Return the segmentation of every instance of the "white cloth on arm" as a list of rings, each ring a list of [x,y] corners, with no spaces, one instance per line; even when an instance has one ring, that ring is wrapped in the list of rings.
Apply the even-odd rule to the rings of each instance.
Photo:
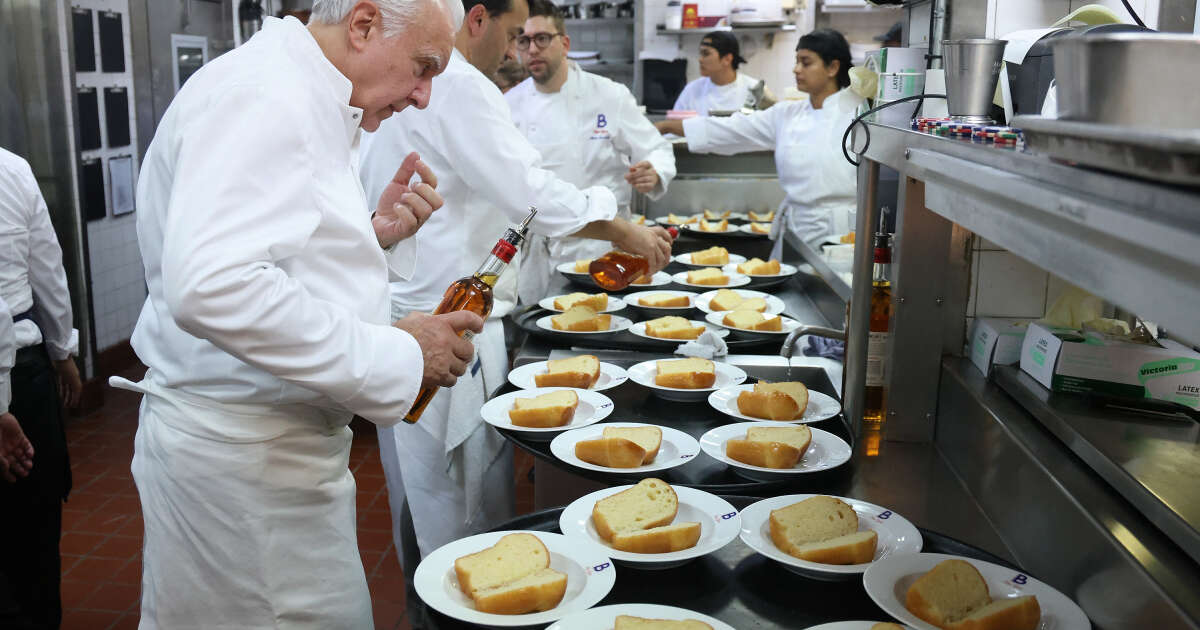
[[[15,363],[16,345],[12,314],[5,300],[0,295],[0,414],[7,413],[11,400],[11,370]]]
[[[133,347],[149,369],[142,384],[113,383],[148,394],[143,400],[133,466],[146,523],[141,628],[373,628],[369,596],[356,542],[353,479],[347,468],[352,413],[385,426],[399,421],[414,401],[423,373],[422,349],[410,335],[389,325],[386,261],[372,229],[356,167],[361,110],[349,105],[352,83],[331,64],[304,25],[290,18],[264,20],[263,29],[244,45],[212,61],[194,74],[168,107],[143,162],[137,193],[137,227],[149,294],[133,336]]]
[[[44,342],[51,359],[61,360],[78,353],[78,334],[72,325],[72,310],[66,275],[62,261],[62,252],[51,222],[49,212],[29,164],[17,155],[0,148],[0,296],[6,300],[14,316],[33,309],[33,318],[15,323],[13,332],[18,349]]]
[[[776,214],[772,235],[778,244],[780,228],[785,227],[798,237],[815,246],[849,230],[856,207],[856,169],[841,156],[841,138],[862,99],[846,88],[825,99],[822,109],[814,109],[808,101],[782,102],[766,110],[723,118],[692,118],[683,122],[689,150],[729,155],[754,150],[773,150],[780,184],[786,196]]]
[[[559,91],[547,94],[538,91],[532,79],[527,79],[505,94],[517,128],[542,155],[542,166],[563,180],[580,187],[602,186],[612,191],[621,209],[620,217],[628,218],[634,188],[624,179],[630,165],[648,160],[659,176],[659,183],[648,195],[652,199],[662,198],[676,173],[673,149],[641,111],[628,88],[609,79],[583,71],[573,62],[569,62],[568,78]],[[608,242],[571,237],[551,238],[533,234],[523,252],[519,290],[521,302],[532,303],[545,296],[558,264],[571,260],[596,257],[613,248]]]
[[[759,80],[739,71],[734,81],[724,85],[717,85],[708,77],[701,77],[687,84],[681,92],[672,109],[684,111],[694,111],[705,117],[711,111],[735,111],[747,106],[754,107],[751,91]]]

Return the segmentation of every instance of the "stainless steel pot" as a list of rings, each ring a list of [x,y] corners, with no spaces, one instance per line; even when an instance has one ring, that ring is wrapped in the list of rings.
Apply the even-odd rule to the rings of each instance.
[[[1058,38],[1053,42],[1058,118],[1072,121],[1102,123],[1148,129],[1200,129],[1200,38],[1195,36],[1157,33],[1114,33]]]

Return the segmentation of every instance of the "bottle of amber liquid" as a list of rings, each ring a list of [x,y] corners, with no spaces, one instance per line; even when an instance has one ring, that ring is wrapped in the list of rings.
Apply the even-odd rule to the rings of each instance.
[[[529,214],[517,229],[509,228],[493,248],[490,255],[473,275],[461,278],[450,285],[433,314],[440,314],[468,309],[486,320],[493,307],[493,288],[519,248],[527,233],[529,223],[538,211],[531,205]],[[412,408],[403,419],[407,423],[416,423],[429,403],[440,388],[428,387],[420,390]],[[469,339],[475,335],[470,331],[462,331],[459,336]]]
[[[625,289],[636,280],[649,273],[649,264],[647,258],[615,249],[590,262],[589,273],[596,284],[607,291],[617,291]],[[667,230],[673,239],[678,236],[678,230],[674,227],[668,227]]]
[[[887,402],[886,381],[888,352],[890,343],[890,322],[892,315],[892,294],[890,280],[891,250],[891,235],[884,233],[875,234],[874,259],[865,380],[866,388],[863,415],[864,425],[879,425],[885,420]]]

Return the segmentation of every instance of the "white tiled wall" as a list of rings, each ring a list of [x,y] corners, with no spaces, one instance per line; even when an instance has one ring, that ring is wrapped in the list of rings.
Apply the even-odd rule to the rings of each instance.
[[[991,242],[976,236],[972,246],[971,284],[966,313],[967,317],[1019,317],[1038,318],[1044,315],[1047,303],[1051,274],[1000,248]],[[1056,292],[1048,297],[1053,300],[1059,290],[1056,284]]]
[[[99,99],[102,148],[84,152],[83,158],[99,157],[103,159],[106,195],[109,200],[109,217],[86,223],[91,281],[91,293],[97,350],[103,351],[129,338],[146,295],[142,265],[136,237],[135,221],[136,213],[115,217],[111,215],[111,192],[107,158],[128,155],[133,157],[135,177],[139,167],[137,152],[138,140],[134,106],[135,98],[132,74],[133,65],[128,0],[72,0],[71,6],[91,9],[96,13],[93,17],[94,38],[98,47],[99,37],[96,17],[100,11],[116,11],[122,15],[126,72],[121,74],[99,72],[99,62],[96,71],[76,73],[76,86],[94,87],[102,95]],[[125,147],[108,148],[107,130],[103,122],[105,118],[103,88],[123,86],[128,92],[131,144]]]

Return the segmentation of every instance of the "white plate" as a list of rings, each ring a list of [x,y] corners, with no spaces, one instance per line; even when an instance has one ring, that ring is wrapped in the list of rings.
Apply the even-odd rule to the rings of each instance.
[[[634,293],[626,294],[624,298],[628,306],[638,309],[642,309],[649,312],[658,311],[665,313],[677,313],[689,310],[695,307],[697,297],[696,293],[687,291],[665,290],[658,290],[654,291],[642,291]],[[686,296],[689,300],[689,306],[673,307],[646,306],[639,303],[638,299],[654,294],[666,294],[678,296]]]
[[[798,269],[796,266],[784,263],[781,263],[780,273],[776,274],[760,274],[748,275],[752,280],[775,279],[783,279],[791,276],[797,273]],[[729,273],[739,273],[736,264],[732,263],[722,266],[722,271]]]
[[[871,630],[877,624],[883,622],[871,621],[844,621],[840,622],[833,622],[810,627],[805,630]]]
[[[902,622],[920,630],[937,630],[936,627],[921,620],[906,609],[904,602],[908,587],[918,578],[944,560],[956,558],[969,562],[978,570],[986,582],[993,599],[1030,595],[1036,596],[1042,613],[1038,630],[1089,630],[1091,626],[1086,614],[1070,599],[1052,587],[1016,570],[979,560],[945,554],[919,553],[892,555],[874,563],[863,575],[864,588],[873,601],[883,610]]]
[[[614,315],[610,318],[610,326],[608,330],[598,331],[571,331],[555,329],[552,324],[551,319],[554,315],[546,315],[536,320],[536,325],[542,329],[554,332],[569,334],[591,335],[612,333],[621,331],[630,327],[634,323],[630,319]]]
[[[608,313],[618,311],[626,308],[626,302],[620,298],[609,295],[607,302],[607,307],[599,312]],[[562,310],[555,307],[554,303],[557,298],[562,296],[549,296],[539,301],[538,305],[543,309],[561,313]]]
[[[582,546],[562,535],[536,531],[524,532],[503,531],[480,534],[457,540],[440,547],[421,561],[414,575],[414,586],[422,601],[443,614],[469,623],[490,626],[524,626],[550,623],[570,614],[588,609],[603,599],[615,583],[615,567],[599,548]],[[480,551],[495,544],[503,536],[512,533],[529,533],[535,535],[546,545],[551,557],[550,567],[567,575],[567,587],[563,599],[556,607],[548,611],[518,615],[505,615],[485,613],[476,610],[472,600],[461,592],[454,569],[454,562],[459,557]]]
[[[809,447],[797,465],[789,469],[775,469],[749,465],[726,456],[724,447],[726,440],[744,437],[749,427],[762,427],[760,422],[746,422],[720,426],[705,433],[700,440],[702,450],[710,456],[732,467],[735,473],[751,479],[760,480],[777,481],[789,475],[804,474],[835,468],[849,461],[852,453],[851,447],[839,437],[821,429],[811,428],[812,440]]]
[[[783,313],[785,306],[784,302],[780,299],[772,295],[758,291],[743,289],[734,289],[735,292],[744,298],[762,298],[766,300],[767,306],[764,315],[774,315]],[[698,309],[706,313],[719,312],[713,310],[709,304],[719,290],[712,290],[701,294],[696,299],[695,304]]]
[[[783,337],[789,334],[794,330],[801,326],[800,322],[785,316],[781,316],[781,331],[755,330],[750,330],[734,327],[726,324],[722,321],[728,312],[709,312],[705,317],[705,321],[715,326],[731,330],[743,337],[756,337],[760,338]]]
[[[630,284],[629,289],[651,288],[670,285],[672,281],[672,276],[664,271],[654,273],[649,284]]]
[[[614,423],[597,424],[563,433],[555,437],[550,446],[552,453],[562,461],[580,468],[596,471],[623,474],[638,474],[667,469],[682,465],[693,460],[700,452],[699,443],[691,436],[681,431],[669,427],[639,423]],[[605,427],[639,427],[641,426],[657,426],[662,432],[662,441],[655,459],[652,463],[633,468],[613,468],[601,466],[580,460],[575,454],[575,444],[581,441],[601,438]]]
[[[586,272],[581,273],[574,270],[574,261],[567,261],[556,266],[556,270],[561,273],[570,276],[577,277],[590,276],[590,274]]]
[[[590,277],[589,273],[580,273],[574,271],[574,261],[568,261],[560,264],[556,266],[556,270],[560,273],[575,281],[587,283],[599,287]],[[671,275],[659,270],[653,275],[650,283],[646,284],[631,284],[629,288],[651,288],[669,285],[672,280]]]
[[[636,364],[628,369],[628,374],[631,380],[650,389],[656,395],[664,399],[680,401],[697,401],[704,400],[711,391],[743,383],[747,377],[746,373],[736,366],[714,360],[716,378],[713,386],[708,388],[691,389],[673,388],[660,386],[655,383],[655,378],[657,374],[656,359]]]
[[[644,215],[634,215],[630,220],[630,222],[648,227],[654,226],[658,224],[655,220],[649,219],[644,217]],[[639,217],[643,218],[643,222],[638,224],[636,220]]]
[[[667,214],[654,220],[656,220],[659,224],[666,225],[684,226],[685,225],[695,225],[703,216],[702,212],[697,214],[681,215],[677,214],[678,217],[681,217],[687,220],[695,218],[696,220],[686,224],[678,223],[674,223],[670,221]]]
[[[750,222],[737,226],[737,230],[743,233],[753,236],[763,238],[769,238],[769,233],[758,232],[753,230]]]
[[[541,361],[523,365],[510,371],[508,379],[513,385],[522,389],[534,389],[538,387],[534,379],[535,375],[545,373],[547,369],[547,362]],[[600,362],[600,376],[596,383],[589,389],[593,391],[600,391],[607,390],[622,384],[628,380],[627,372],[622,368],[611,363]]]
[[[523,433],[527,439],[548,441],[557,433],[590,425],[602,420],[612,413],[615,404],[608,397],[595,391],[563,387],[550,387],[519,390],[498,396],[485,403],[480,410],[480,414],[484,421],[495,427]],[[579,398],[579,403],[570,422],[563,426],[540,428],[515,426],[511,421],[508,412],[512,409],[515,398],[530,398],[547,393],[566,389],[570,389],[576,392]]]
[[[682,620],[694,620],[706,623],[716,630],[735,630],[732,626],[706,615],[681,608],[650,604],[616,604],[593,608],[573,614],[546,628],[546,630],[612,630],[617,616],[628,615],[651,619]]]
[[[742,286],[750,283],[750,277],[745,275],[734,272],[725,272],[729,279],[728,284],[724,285],[698,284],[692,284],[687,281],[687,271],[675,273],[671,277],[676,284],[703,289],[711,289],[714,287],[729,288]]]
[[[675,552],[652,554],[645,554],[620,551],[612,548],[597,533],[591,519],[592,510],[597,501],[633,486],[621,485],[602,489],[580,497],[563,509],[559,520],[560,529],[569,539],[581,542],[618,562],[643,569],[666,569],[719,550],[737,537],[741,529],[741,520],[736,509],[725,500],[706,492],[683,486],[672,486],[678,497],[678,510],[673,523],[696,522],[701,523],[701,535],[696,545],[691,548]]]
[[[682,344],[692,340],[686,339],[670,339],[649,335],[646,331],[646,322],[638,322],[629,327],[629,332],[637,336],[657,341],[672,342]],[[730,331],[701,321],[693,320],[688,321],[694,326],[700,325],[711,331],[719,337],[727,337]]]
[[[728,263],[708,264],[696,263],[692,261],[692,253],[685,253],[673,257],[673,260],[685,265],[698,268],[711,267],[720,267],[725,264],[738,264],[743,263],[747,260],[744,256],[733,254],[728,254]]]
[[[708,401],[711,406],[718,411],[740,419],[769,424],[804,424],[820,421],[834,417],[842,410],[839,402],[831,396],[809,389],[808,394],[808,404],[802,417],[796,420],[784,421],[758,418],[741,413],[737,406],[737,398],[742,391],[753,391],[754,384],[740,384],[715,391],[708,396]]]
[[[859,531],[871,530],[876,532],[878,538],[875,555],[872,562],[852,565],[836,565],[812,562],[794,557],[777,548],[771,539],[770,528],[770,512],[818,495],[812,494],[796,494],[765,499],[742,509],[742,528],[740,536],[743,542],[760,554],[783,565],[786,569],[804,576],[822,580],[856,579],[875,562],[894,554],[919,553],[924,542],[918,529],[909,521],[891,510],[856,499],[841,497],[836,497],[851,506],[859,517]]]

